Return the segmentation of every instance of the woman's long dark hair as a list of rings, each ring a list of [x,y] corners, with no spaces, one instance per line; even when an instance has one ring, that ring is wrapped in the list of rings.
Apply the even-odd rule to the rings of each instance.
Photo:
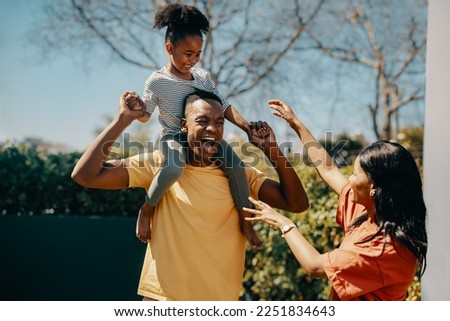
[[[179,41],[189,36],[193,36],[194,35],[202,37],[202,33],[207,34],[209,30],[209,22],[205,15],[194,6],[182,5],[176,3],[165,6],[155,13],[155,19],[153,28],[160,29],[167,27],[165,39],[170,41],[174,45]]]
[[[380,228],[379,232],[384,231],[385,241],[388,236],[407,247],[419,259],[420,275],[424,273],[426,266],[427,241],[426,222],[426,208],[423,196],[422,183],[419,170],[411,153],[399,144],[386,141],[379,141],[369,146],[360,153],[359,158],[361,167],[369,178],[374,183],[375,193],[374,197],[375,211],[375,220]]]

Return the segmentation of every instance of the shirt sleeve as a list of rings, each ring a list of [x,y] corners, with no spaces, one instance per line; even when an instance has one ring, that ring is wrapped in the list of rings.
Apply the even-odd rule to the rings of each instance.
[[[258,196],[259,190],[262,185],[267,178],[267,177],[264,173],[260,171],[255,168],[248,166],[245,167],[245,168],[248,181],[249,182],[250,192],[251,197],[258,200]]]
[[[371,292],[383,286],[382,276],[378,265],[376,257],[364,255],[363,253],[356,251],[344,249],[336,249],[332,251],[321,255],[322,264],[334,290],[341,300],[351,300]]]
[[[157,95],[155,91],[155,83],[157,79],[156,74],[152,72],[152,75],[146,80],[144,88],[143,97],[142,97],[145,104],[146,112],[149,113],[153,113],[157,105]]]
[[[124,164],[127,169],[129,177],[129,188],[143,188],[148,189],[152,180],[157,172],[161,166],[162,162],[162,158],[158,151],[153,153],[145,153],[136,155],[128,158],[124,160]]]
[[[351,189],[350,184],[347,184],[342,190],[339,197],[337,210],[336,215],[336,222],[342,227],[346,230],[353,222],[357,217],[366,212],[365,207],[359,204],[353,202],[350,197]]]

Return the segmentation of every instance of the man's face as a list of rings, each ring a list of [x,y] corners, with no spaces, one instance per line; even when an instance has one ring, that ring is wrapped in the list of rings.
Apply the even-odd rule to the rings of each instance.
[[[222,139],[224,127],[224,118],[221,106],[217,101],[210,99],[203,100],[199,99],[192,103],[189,103],[186,107],[186,119],[182,121],[182,127],[183,131],[187,132],[189,148],[189,164],[193,166],[208,166],[212,164],[212,160],[211,159],[217,151],[217,147]]]

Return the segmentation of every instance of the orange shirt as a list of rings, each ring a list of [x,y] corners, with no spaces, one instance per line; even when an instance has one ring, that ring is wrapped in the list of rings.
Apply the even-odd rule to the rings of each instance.
[[[330,300],[404,300],[409,286],[413,279],[416,272],[418,261],[411,251],[397,242],[393,243],[389,237],[383,252],[383,236],[379,235],[369,242],[357,244],[356,243],[367,238],[376,232],[379,226],[366,220],[360,226],[349,230],[348,228],[355,219],[366,211],[364,206],[352,202],[349,197],[350,185],[343,187],[340,197],[336,217],[337,223],[345,229],[345,236],[339,248],[322,255],[322,263],[332,287]]]

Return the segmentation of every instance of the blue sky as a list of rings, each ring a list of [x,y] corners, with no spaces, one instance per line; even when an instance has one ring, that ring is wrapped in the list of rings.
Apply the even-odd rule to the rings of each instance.
[[[39,12],[41,1],[23,0],[0,0],[0,94],[2,98],[0,105],[0,141],[21,141],[28,137],[40,138],[51,143],[65,145],[74,150],[84,150],[96,135],[96,129],[106,126],[105,116],[115,116],[119,96],[124,90],[131,89],[141,93],[146,79],[151,71],[137,68],[119,61],[111,62],[108,57],[95,63],[90,59],[88,67],[73,62],[72,58],[59,55],[56,60],[40,63],[34,47],[26,43],[26,35],[33,27],[33,14]],[[369,139],[374,139],[370,126],[361,126],[360,118],[355,117],[358,106],[352,99],[345,101],[336,100],[333,94],[324,95],[313,91],[303,90],[300,81],[285,89],[285,93],[258,98],[262,103],[271,98],[283,98],[289,103],[317,137],[323,137],[326,131],[340,132],[345,126],[350,133],[361,132]],[[269,121],[280,139],[290,131],[285,122],[270,115],[270,111],[266,107],[258,111],[258,116]],[[241,97],[237,103],[238,110],[246,117],[255,104]],[[422,112],[412,108],[410,114],[404,116],[405,121],[423,118]],[[150,126],[151,135],[155,135],[160,131],[155,116],[145,126]],[[326,82],[324,73],[320,86],[331,91],[336,88],[335,84]],[[228,125],[226,134],[230,131],[242,133]],[[346,116],[344,120],[340,119],[339,115]],[[369,113],[364,108],[363,113]],[[307,76],[304,81],[309,81]]]
[[[51,62],[39,63],[33,47],[27,45],[25,36],[32,26],[33,16],[40,4],[36,1],[0,0],[0,71],[0,96],[2,97],[0,105],[0,141],[11,140],[20,141],[27,137],[37,137],[56,144],[63,144],[73,149],[82,150],[95,138],[95,129],[105,125],[105,115],[115,115],[119,96],[125,89],[132,89],[141,94],[148,71],[142,70],[123,64],[102,62],[89,70],[73,63],[70,58],[61,57]]]
[[[2,98],[0,105],[0,141],[20,142],[27,138],[38,138],[50,143],[67,146],[71,150],[84,150],[96,138],[96,130],[106,126],[106,116],[112,117],[116,114],[119,96],[126,90],[134,90],[142,95],[144,83],[151,71],[141,69],[119,61],[110,61],[109,57],[94,64],[91,58],[88,67],[76,63],[69,57],[57,56],[56,60],[41,62],[35,48],[26,42],[26,35],[33,29],[34,14],[38,13],[41,5],[40,1],[24,0],[0,0],[0,40],[2,44],[0,51],[0,94]],[[157,139],[160,128],[155,114],[150,121],[142,126],[149,126],[151,140]],[[284,122],[271,116],[268,108],[264,108],[264,118],[285,127]],[[238,129],[230,125],[225,132],[226,136],[237,133],[243,137],[243,133]],[[129,130],[133,133],[139,122]],[[161,66],[167,61],[163,60]]]
[[[22,0],[0,0],[1,5],[0,16],[0,40],[2,44],[0,51],[0,94],[2,98],[0,105],[0,141],[21,141],[26,138],[39,138],[51,143],[67,145],[71,149],[84,150],[96,136],[96,129],[106,126],[105,115],[113,116],[117,110],[118,99],[123,90],[131,89],[141,93],[146,79],[151,71],[140,69],[118,61],[113,62],[101,61],[95,64],[90,60],[91,69],[76,63],[69,57],[58,56],[54,61],[40,62],[34,47],[26,43],[26,35],[33,27],[33,14],[38,13],[41,5],[40,1]],[[258,115],[269,122],[280,135],[287,132],[285,122],[270,115],[269,108],[263,108]],[[327,120],[315,116],[308,119],[311,127],[326,127]],[[157,124],[155,115],[147,126],[152,126],[151,135],[159,133],[159,124]],[[233,126],[228,126],[226,133],[242,133]],[[246,104],[243,97],[238,104],[245,117],[247,112],[242,109]],[[267,96],[265,100],[275,97]],[[304,114],[309,114],[306,110]]]

